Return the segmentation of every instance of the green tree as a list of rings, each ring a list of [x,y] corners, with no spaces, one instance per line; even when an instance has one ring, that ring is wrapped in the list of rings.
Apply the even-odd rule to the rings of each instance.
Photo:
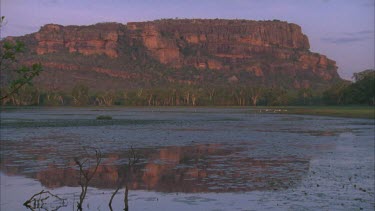
[[[265,90],[263,87],[257,86],[259,87],[250,87],[249,89],[250,99],[253,106],[257,106],[257,105],[260,100],[260,99],[264,93],[264,89]]]
[[[350,92],[351,98],[352,96],[353,103],[360,104],[364,104],[375,105],[375,70],[373,69],[369,69],[352,75],[355,80],[355,83],[354,83],[349,86],[349,90],[346,92]]]
[[[7,98],[2,101],[3,104],[9,104],[18,106],[35,105],[39,105],[40,101],[40,95],[39,90],[34,87],[29,85],[25,85],[18,90],[17,93],[13,94]]]
[[[17,93],[23,86],[28,85],[32,85],[32,79],[40,74],[42,67],[40,63],[35,63],[30,66],[20,65],[17,57],[23,52],[25,48],[23,43],[18,41],[14,42],[5,41],[0,49],[0,73],[2,81],[1,97],[0,99],[1,101],[6,99]]]
[[[356,82],[358,82],[364,79],[374,77],[375,73],[375,69],[369,69],[362,71],[363,72],[354,73],[352,77],[355,81]]]
[[[88,87],[84,85],[80,84],[76,84],[78,85],[75,85],[72,91],[73,104],[79,106],[81,106],[88,105],[89,101],[89,94]]]
[[[323,97],[322,95],[323,101],[324,103],[330,105],[335,105],[344,104],[345,102],[346,97],[345,96],[345,92],[348,86],[348,83],[342,82],[335,84],[325,91],[323,93]]]
[[[20,89],[26,85],[32,85],[32,79],[37,76],[42,71],[42,67],[40,63],[35,63],[30,66],[20,65],[18,58],[21,53],[26,49],[23,43],[18,41],[14,42],[10,41],[6,41],[1,44],[0,51],[0,75],[1,79],[0,102],[9,99],[13,95],[17,93]],[[3,25],[5,17],[3,15],[0,20],[0,31]]]
[[[297,102],[298,104],[307,105],[311,104],[311,101],[313,97],[313,93],[311,89],[312,88],[303,88],[298,91],[298,101],[300,102]]]
[[[58,106],[65,105],[65,95],[63,92],[59,92],[45,91],[41,96],[40,104],[48,106]]]

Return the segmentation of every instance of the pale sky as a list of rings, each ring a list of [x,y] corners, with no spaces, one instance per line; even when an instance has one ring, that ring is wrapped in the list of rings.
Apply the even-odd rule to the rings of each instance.
[[[311,51],[323,54],[336,61],[339,68],[338,72],[342,78],[350,79],[353,73],[374,67],[375,54],[374,33],[374,20],[375,0],[1,0],[0,16],[6,16],[6,22],[1,28],[1,37],[12,36],[18,36],[38,31],[41,26],[48,23],[54,23],[64,25],[87,25],[102,22],[117,22],[124,23],[132,21],[142,21],[166,18],[214,18],[260,20],[270,20],[277,19],[301,25],[303,31],[309,38]]]

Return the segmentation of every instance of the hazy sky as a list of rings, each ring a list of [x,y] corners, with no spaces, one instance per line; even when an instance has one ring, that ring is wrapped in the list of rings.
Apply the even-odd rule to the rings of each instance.
[[[1,37],[22,35],[37,31],[43,24],[54,23],[65,25],[86,25],[101,22],[121,22],[153,20],[163,18],[218,18],[233,19],[268,20],[277,19],[295,23],[301,26],[303,31],[309,38],[312,51],[327,55],[331,59],[336,60],[339,67],[338,71],[341,77],[350,79],[352,73],[374,67],[375,48],[374,39],[374,20],[375,0],[106,0],[1,0],[1,16],[5,16],[7,20],[5,26],[1,27]]]

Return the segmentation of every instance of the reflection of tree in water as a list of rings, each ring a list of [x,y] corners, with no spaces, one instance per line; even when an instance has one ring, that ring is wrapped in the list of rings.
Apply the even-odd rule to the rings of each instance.
[[[47,210],[45,211],[52,210],[58,210],[63,207],[67,206],[65,199],[62,198],[54,194],[49,191],[45,191],[43,190],[37,193],[36,193],[29,198],[31,199],[26,200],[23,205],[28,209],[33,210]]]
[[[232,147],[227,145],[213,144],[201,144],[203,145],[166,147],[159,149],[135,149],[136,153],[142,157],[130,172],[127,166],[129,152],[103,153],[103,160],[89,186],[105,189],[116,189],[119,185],[123,187],[127,184],[130,190],[150,190],[166,192],[229,192],[283,189],[298,184],[309,169],[309,160],[293,157],[261,158],[251,158],[244,147]],[[45,187],[52,188],[67,186],[78,187],[77,170],[74,166],[74,161],[69,162],[66,167],[51,163],[45,168],[33,173],[26,173],[27,166],[20,165],[16,168],[8,167],[16,160],[8,157],[2,164],[2,168],[6,173],[21,174],[38,179]]]

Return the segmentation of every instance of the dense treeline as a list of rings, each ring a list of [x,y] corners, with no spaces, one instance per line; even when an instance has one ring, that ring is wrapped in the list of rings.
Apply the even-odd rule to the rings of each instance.
[[[31,105],[54,106],[86,106],[90,105],[101,106],[111,106],[115,105],[128,106],[276,106],[299,105],[332,105],[355,104],[365,104],[374,105],[375,70],[367,70],[354,75],[355,83],[344,82],[336,84],[324,91],[318,91],[310,89],[288,90],[280,88],[272,88],[245,86],[235,86],[237,85],[225,86],[208,87],[189,85],[173,85],[155,88],[141,88],[130,90],[124,90],[101,92],[93,92],[86,86],[79,84],[73,87],[70,92],[62,92],[58,91],[54,92],[41,90],[31,86],[25,86],[16,94],[1,103],[4,105]]]
[[[339,83],[334,85],[327,90],[323,94],[323,103],[330,105],[339,105],[356,104],[360,104],[375,105],[375,69],[370,69],[357,73],[353,74],[354,83]]]
[[[230,106],[235,105],[239,106],[258,105],[278,105],[301,104],[307,104],[312,103],[313,97],[310,90],[306,90],[295,93],[288,92],[280,89],[270,89],[250,87],[217,87],[207,88],[191,86],[181,86],[146,89],[142,88],[130,90],[123,90],[114,92],[110,91],[106,92],[91,92],[87,86],[81,85],[76,85],[69,93],[65,92],[50,92],[31,87],[25,87],[6,101],[2,101],[3,105],[35,105],[56,106],[63,105],[84,106],[88,105],[107,106],[117,105],[132,106],[207,106],[211,105]]]

